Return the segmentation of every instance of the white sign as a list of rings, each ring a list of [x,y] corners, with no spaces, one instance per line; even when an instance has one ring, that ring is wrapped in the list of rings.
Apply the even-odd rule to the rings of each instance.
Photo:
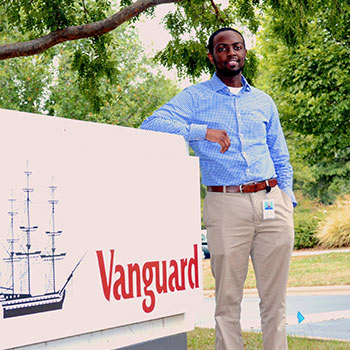
[[[0,147],[1,151],[0,192],[0,350],[136,323],[189,312],[201,295],[200,201],[198,159],[187,155],[186,145],[182,137],[153,132],[30,114],[0,109]]]

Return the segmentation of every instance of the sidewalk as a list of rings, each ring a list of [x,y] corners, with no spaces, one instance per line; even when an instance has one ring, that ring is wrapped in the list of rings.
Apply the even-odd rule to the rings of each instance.
[[[339,286],[324,286],[302,287],[291,287],[287,288],[287,296],[300,295],[350,295],[350,285],[341,285]],[[258,297],[258,293],[256,288],[252,289],[244,289],[244,297]],[[206,297],[215,297],[215,290],[204,290],[202,294]],[[349,307],[350,309],[350,302]]]

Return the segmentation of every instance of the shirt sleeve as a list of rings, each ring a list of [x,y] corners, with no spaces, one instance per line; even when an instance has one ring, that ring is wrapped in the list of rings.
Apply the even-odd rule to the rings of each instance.
[[[273,101],[271,99],[271,116],[270,121],[267,128],[267,143],[274,166],[277,177],[279,187],[284,191],[285,191],[292,201],[294,208],[297,204],[297,202],[293,190],[293,170],[291,165],[289,161],[289,154],[288,149],[282,129],[279,118],[277,109]]]
[[[182,135],[186,141],[201,141],[205,139],[207,129],[207,125],[191,123],[196,110],[194,98],[191,93],[186,89],[177,95],[164,105],[157,110],[141,124],[141,129],[157,131]]]

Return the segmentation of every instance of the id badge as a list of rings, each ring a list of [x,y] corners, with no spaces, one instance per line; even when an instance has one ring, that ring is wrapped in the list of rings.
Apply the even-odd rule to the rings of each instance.
[[[274,219],[275,217],[275,212],[274,201],[271,199],[266,199],[268,200],[263,200],[262,205],[263,203],[263,219]]]

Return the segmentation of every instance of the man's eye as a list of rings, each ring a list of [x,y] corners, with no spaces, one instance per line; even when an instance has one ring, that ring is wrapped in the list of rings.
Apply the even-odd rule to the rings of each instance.
[[[239,51],[243,49],[243,47],[239,45],[240,46],[234,46],[234,50],[237,51]]]
[[[226,50],[227,49],[223,47],[219,47],[221,48],[218,48],[218,52],[225,52]]]

